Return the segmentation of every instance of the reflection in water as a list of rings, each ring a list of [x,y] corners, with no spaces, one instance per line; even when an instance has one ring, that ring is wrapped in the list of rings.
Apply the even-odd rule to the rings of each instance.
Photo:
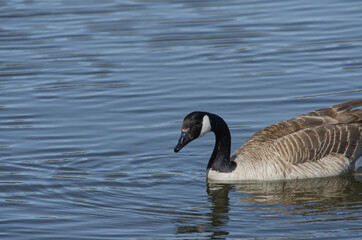
[[[251,213],[261,217],[302,216],[291,222],[289,217],[287,222],[283,222],[286,218],[278,218],[275,224],[300,224],[308,222],[347,221],[359,220],[360,216],[352,217],[357,214],[362,205],[362,179],[357,175],[355,176],[349,175],[336,177],[312,179],[281,181],[257,182],[246,182],[235,184],[208,183],[207,188],[210,203],[209,208],[209,213],[197,215],[199,219],[201,217],[208,219],[201,222],[195,221],[195,218],[183,217],[183,221],[179,221],[177,234],[206,233],[210,238],[219,237],[227,237],[230,233],[227,228],[229,220],[235,218],[231,212],[243,215]],[[231,205],[230,202],[236,203],[233,198],[242,200],[239,205]],[[229,210],[239,207],[241,209],[235,209]]]
[[[211,187],[210,188],[208,184],[207,191],[207,192],[210,196],[211,205],[210,224],[213,228],[220,228],[220,230],[218,231],[213,232],[212,236],[214,237],[219,236],[228,235],[228,232],[222,230],[222,226],[226,225],[229,219],[229,199],[228,194],[232,187],[231,185],[224,185]]]
[[[358,180],[358,176],[347,175],[349,176],[341,176],[326,178],[308,179],[288,181],[265,182],[259,183],[248,183],[235,185],[236,192],[253,194],[249,197],[238,197],[245,202],[267,205],[274,204],[270,208],[260,207],[264,209],[268,209],[266,215],[262,214],[261,216],[303,216],[304,219],[285,222],[278,222],[288,224],[294,223],[317,222],[353,220],[358,220],[360,217],[351,217],[350,212],[354,212],[362,206],[362,182]],[[309,219],[308,216],[314,216]]]
[[[296,205],[301,205],[309,203],[314,203],[331,204],[334,202],[340,202],[353,201],[362,200],[362,196],[359,196],[358,189],[361,190],[362,184],[361,182],[355,181],[353,176],[340,176],[336,177],[311,179],[306,179],[287,181],[252,182],[235,185],[236,192],[253,194],[251,197],[239,197],[244,201],[254,203],[273,204]]]
[[[177,234],[205,233],[209,238],[215,238],[228,235],[228,232],[223,228],[227,223],[229,219],[229,199],[228,195],[233,186],[229,184],[219,184],[211,187],[207,186],[207,192],[209,196],[210,203],[208,211],[210,209],[209,213],[205,214],[201,214],[203,218],[208,218],[206,220],[199,222],[189,216],[187,217],[183,216],[182,219],[178,219],[178,225]],[[202,218],[199,215],[198,218]]]

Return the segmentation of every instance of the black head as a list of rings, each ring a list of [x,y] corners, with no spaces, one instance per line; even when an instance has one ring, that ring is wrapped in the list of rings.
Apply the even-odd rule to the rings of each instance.
[[[179,151],[190,142],[195,139],[203,136],[208,132],[211,130],[211,125],[209,117],[209,113],[205,112],[192,112],[185,117],[183,122],[181,135],[179,140],[178,143],[174,149],[175,153]]]

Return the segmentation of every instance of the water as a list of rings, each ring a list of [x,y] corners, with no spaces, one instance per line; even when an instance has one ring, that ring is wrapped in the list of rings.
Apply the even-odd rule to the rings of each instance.
[[[362,227],[362,177],[358,175],[313,180],[230,184],[208,184],[205,180],[205,169],[215,141],[211,134],[190,144],[178,154],[172,152],[177,142],[183,117],[193,110],[211,111],[222,116],[231,127],[233,151],[257,130],[266,126],[318,108],[326,107],[347,100],[362,97],[362,4],[358,1],[277,1],[119,1],[113,0],[91,1],[0,1],[0,208],[0,238],[5,239],[135,239],[153,238],[206,239],[210,238],[267,239],[360,239]]]

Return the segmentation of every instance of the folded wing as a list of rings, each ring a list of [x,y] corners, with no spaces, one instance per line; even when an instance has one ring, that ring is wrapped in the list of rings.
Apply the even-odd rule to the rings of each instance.
[[[335,105],[331,107],[317,110],[270,126],[261,130],[254,135],[240,148],[232,155],[236,155],[244,151],[256,156],[255,151],[261,151],[267,148],[285,161],[295,164],[307,162],[315,162],[331,154],[337,156],[346,157],[352,161],[358,158],[362,153],[362,109],[353,109],[362,105],[362,99],[357,99]]]

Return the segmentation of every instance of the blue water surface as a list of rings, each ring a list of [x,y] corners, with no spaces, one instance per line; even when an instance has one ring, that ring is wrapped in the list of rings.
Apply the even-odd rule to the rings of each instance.
[[[269,1],[203,0],[171,1],[128,0],[78,1],[11,0],[0,2],[0,239],[211,239],[360,239],[362,230],[362,174],[310,180],[266,182],[248,182],[237,184],[214,184],[206,182],[205,171],[214,143],[212,134],[190,144],[177,155],[172,151],[178,139],[183,117],[194,110],[210,111],[223,117],[230,127],[233,151],[259,129],[294,116],[351,99],[362,98],[362,2],[350,0],[313,1],[309,0]]]

